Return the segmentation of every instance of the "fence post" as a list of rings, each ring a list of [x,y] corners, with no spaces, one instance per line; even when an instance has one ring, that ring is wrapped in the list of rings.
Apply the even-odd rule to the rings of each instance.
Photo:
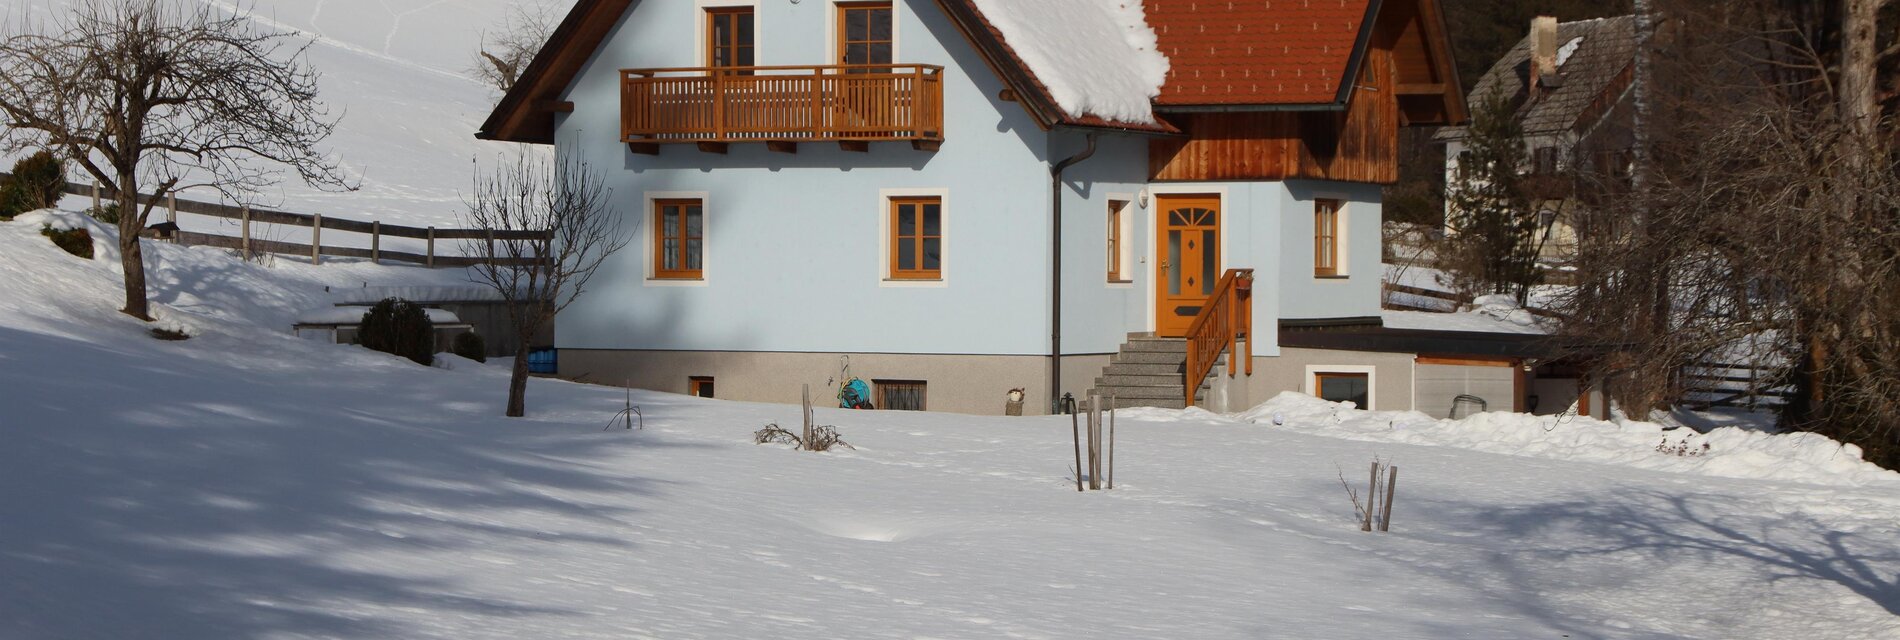
[[[313,265],[321,265],[321,260],[320,254],[321,246],[321,232],[322,218],[321,214],[313,214],[312,228],[313,230],[311,248],[311,257]]]
[[[168,207],[167,222],[176,224],[177,214],[177,200],[175,192],[168,194]]]
[[[425,267],[432,268],[435,266],[435,228],[431,225],[427,230],[427,245],[425,263]]]
[[[242,258],[247,261],[252,260],[251,243],[251,212],[249,204],[244,204],[241,210],[241,248]]]
[[[92,189],[91,193],[92,201],[92,208],[95,212],[101,210],[101,186],[98,180],[95,179],[92,183]]]
[[[486,230],[487,254],[488,263],[493,264],[496,258],[495,241],[495,230],[491,228]]]
[[[380,264],[380,221],[372,221],[372,264]]]

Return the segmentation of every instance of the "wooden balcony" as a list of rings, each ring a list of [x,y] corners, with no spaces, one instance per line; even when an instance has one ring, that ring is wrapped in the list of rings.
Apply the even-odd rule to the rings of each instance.
[[[838,66],[776,66],[725,68],[626,69],[622,71],[622,139],[634,153],[657,153],[660,144],[695,143],[704,151],[723,153],[730,143],[764,143],[773,151],[795,152],[798,142],[837,142],[847,150],[864,151],[873,141],[909,141],[918,149],[935,150],[943,138],[942,67],[926,65],[842,65]]]

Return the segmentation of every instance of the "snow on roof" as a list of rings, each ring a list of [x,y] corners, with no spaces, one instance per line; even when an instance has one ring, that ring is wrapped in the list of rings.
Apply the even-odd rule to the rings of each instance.
[[[1391,329],[1512,334],[1547,335],[1550,331],[1538,317],[1526,310],[1514,308],[1508,310],[1487,306],[1470,312],[1445,313],[1418,311],[1384,310],[1382,316],[1384,326]]]
[[[1584,37],[1580,36],[1572,39],[1564,45],[1558,50],[1556,63],[1558,67],[1562,67],[1577,50],[1584,41]]]
[[[309,310],[298,315],[295,323],[299,325],[359,325],[363,317],[372,307],[368,306],[345,305],[325,307]],[[424,308],[433,324],[458,324],[462,321],[453,313],[444,309]]]
[[[983,15],[1048,90],[1055,102],[1072,116],[1096,116],[1107,120],[1137,123],[1154,123],[1152,100],[1159,95],[1169,67],[1169,60],[1157,50],[1155,33],[1146,22],[1141,0],[972,0]]]
[[[455,286],[451,285],[411,285],[407,286],[368,286],[361,288],[343,289],[338,292],[338,304],[349,304],[370,305],[387,298],[397,298],[425,304],[457,302],[501,302],[502,298],[498,291],[484,285]]]

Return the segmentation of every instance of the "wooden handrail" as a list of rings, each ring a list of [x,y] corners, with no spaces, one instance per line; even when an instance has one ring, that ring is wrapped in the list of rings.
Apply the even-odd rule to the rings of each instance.
[[[937,65],[909,64],[855,64],[851,65],[778,65],[735,67],[682,67],[660,68],[635,68],[621,69],[622,74],[642,77],[654,77],[660,74],[681,74],[710,75],[718,73],[742,72],[747,73],[782,71],[805,71],[821,73],[825,71],[844,71],[866,69],[888,70],[894,73],[928,72],[933,75],[942,73],[944,67]]]
[[[1186,406],[1194,406],[1196,392],[1224,351],[1232,354],[1228,360],[1228,376],[1237,374],[1237,360],[1244,358],[1246,362],[1245,372],[1252,376],[1251,294],[1253,279],[1253,269],[1228,269],[1216,284],[1215,289],[1189,327],[1187,334],[1187,356],[1183,381]],[[1238,349],[1243,337],[1245,341],[1244,353]]]
[[[638,145],[664,143],[800,142],[906,140],[919,143],[943,141],[942,66],[908,64],[904,65],[856,65],[662,68],[622,70],[622,142]]]

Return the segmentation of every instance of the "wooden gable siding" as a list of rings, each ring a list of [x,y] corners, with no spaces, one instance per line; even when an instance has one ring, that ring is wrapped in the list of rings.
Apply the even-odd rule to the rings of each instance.
[[[1150,142],[1150,178],[1156,181],[1256,180],[1318,179],[1351,182],[1389,184],[1397,181],[1397,134],[1400,123],[1391,41],[1376,42],[1363,61],[1364,72],[1346,111],[1205,112],[1174,114],[1169,119],[1189,135],[1185,138],[1158,139]]]

